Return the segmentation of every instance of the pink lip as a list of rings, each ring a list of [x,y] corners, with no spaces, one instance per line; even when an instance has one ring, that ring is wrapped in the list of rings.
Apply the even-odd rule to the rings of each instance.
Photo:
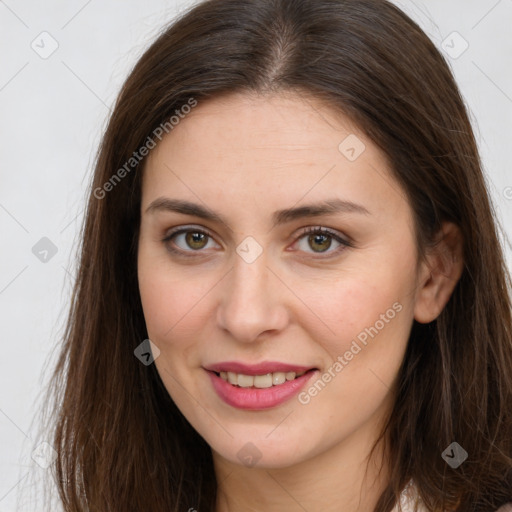
[[[211,380],[214,389],[220,398],[226,403],[231,406],[239,409],[252,410],[260,410],[275,407],[283,403],[298,393],[318,370],[312,370],[297,378],[279,385],[261,389],[252,387],[246,388],[235,386],[224,380],[211,370],[207,372]]]
[[[246,364],[234,361],[227,361],[206,366],[205,369],[209,371],[220,373],[221,371],[239,373],[246,375],[263,375],[268,373],[281,372],[294,372],[298,373],[312,369],[312,366],[301,366],[278,362],[266,361],[256,364]]]

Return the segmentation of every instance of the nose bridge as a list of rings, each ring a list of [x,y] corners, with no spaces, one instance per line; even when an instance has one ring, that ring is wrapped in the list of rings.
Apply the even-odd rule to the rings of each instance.
[[[232,277],[232,284],[234,295],[237,300],[255,302],[261,301],[261,304],[263,304],[262,296],[266,294],[268,284],[268,274],[267,261],[266,257],[262,255],[254,261],[249,263],[240,257],[236,257]]]
[[[240,341],[252,341],[265,331],[280,329],[285,325],[286,317],[283,304],[279,304],[278,281],[267,266],[268,262],[264,253],[250,263],[237,254],[235,258],[233,270],[228,274],[222,299],[219,306],[218,319],[221,327],[230,331],[233,337]]]

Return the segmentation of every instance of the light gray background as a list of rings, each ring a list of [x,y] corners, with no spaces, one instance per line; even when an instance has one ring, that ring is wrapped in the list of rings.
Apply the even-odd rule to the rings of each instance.
[[[0,275],[1,346],[0,373],[0,512],[42,510],[36,503],[25,504],[29,482],[42,476],[45,470],[32,459],[31,454],[36,446],[37,423],[32,419],[40,401],[39,392],[46,381],[57,341],[65,319],[75,268],[73,256],[85,198],[95,154],[108,114],[122,83],[134,63],[166,23],[192,2],[155,0],[135,1],[94,0],[48,1],[43,2],[0,0],[0,224],[1,228]],[[510,171],[510,156],[512,117],[512,0],[400,0],[397,4],[419,23],[449,60],[471,114],[497,213],[508,238],[512,231],[512,175]],[[58,252],[45,263],[33,254],[32,247],[43,237],[49,237]],[[51,48],[51,38],[39,35],[46,30],[58,44],[57,50],[45,60],[30,46],[35,44],[40,53]],[[464,42],[455,31],[470,45],[458,58],[449,57],[443,47],[454,55],[462,50]],[[510,266],[512,255],[508,246],[505,252]]]

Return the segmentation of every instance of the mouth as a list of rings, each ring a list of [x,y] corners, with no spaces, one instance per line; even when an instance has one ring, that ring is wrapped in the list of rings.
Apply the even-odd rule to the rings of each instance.
[[[296,380],[307,373],[316,371],[316,368],[312,368],[308,370],[297,372],[292,371],[288,372],[284,372],[280,371],[257,375],[249,375],[241,373],[229,372],[224,371],[218,372],[213,371],[214,374],[234,386],[244,388],[251,388],[262,389],[284,385],[286,382]]]
[[[263,363],[256,365],[247,365],[240,363],[230,362],[203,368],[209,376],[211,384],[218,397],[230,406],[238,409],[253,410],[261,410],[277,407],[288,401],[300,391],[319,371],[317,367],[294,366],[282,363]]]

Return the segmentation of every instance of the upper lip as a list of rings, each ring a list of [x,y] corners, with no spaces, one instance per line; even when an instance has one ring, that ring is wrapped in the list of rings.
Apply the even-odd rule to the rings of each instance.
[[[260,375],[277,372],[294,372],[298,373],[315,368],[311,366],[306,366],[270,361],[266,361],[255,364],[248,364],[235,361],[227,361],[212,364],[204,367],[206,370],[218,373],[223,372],[230,372],[248,375]]]

